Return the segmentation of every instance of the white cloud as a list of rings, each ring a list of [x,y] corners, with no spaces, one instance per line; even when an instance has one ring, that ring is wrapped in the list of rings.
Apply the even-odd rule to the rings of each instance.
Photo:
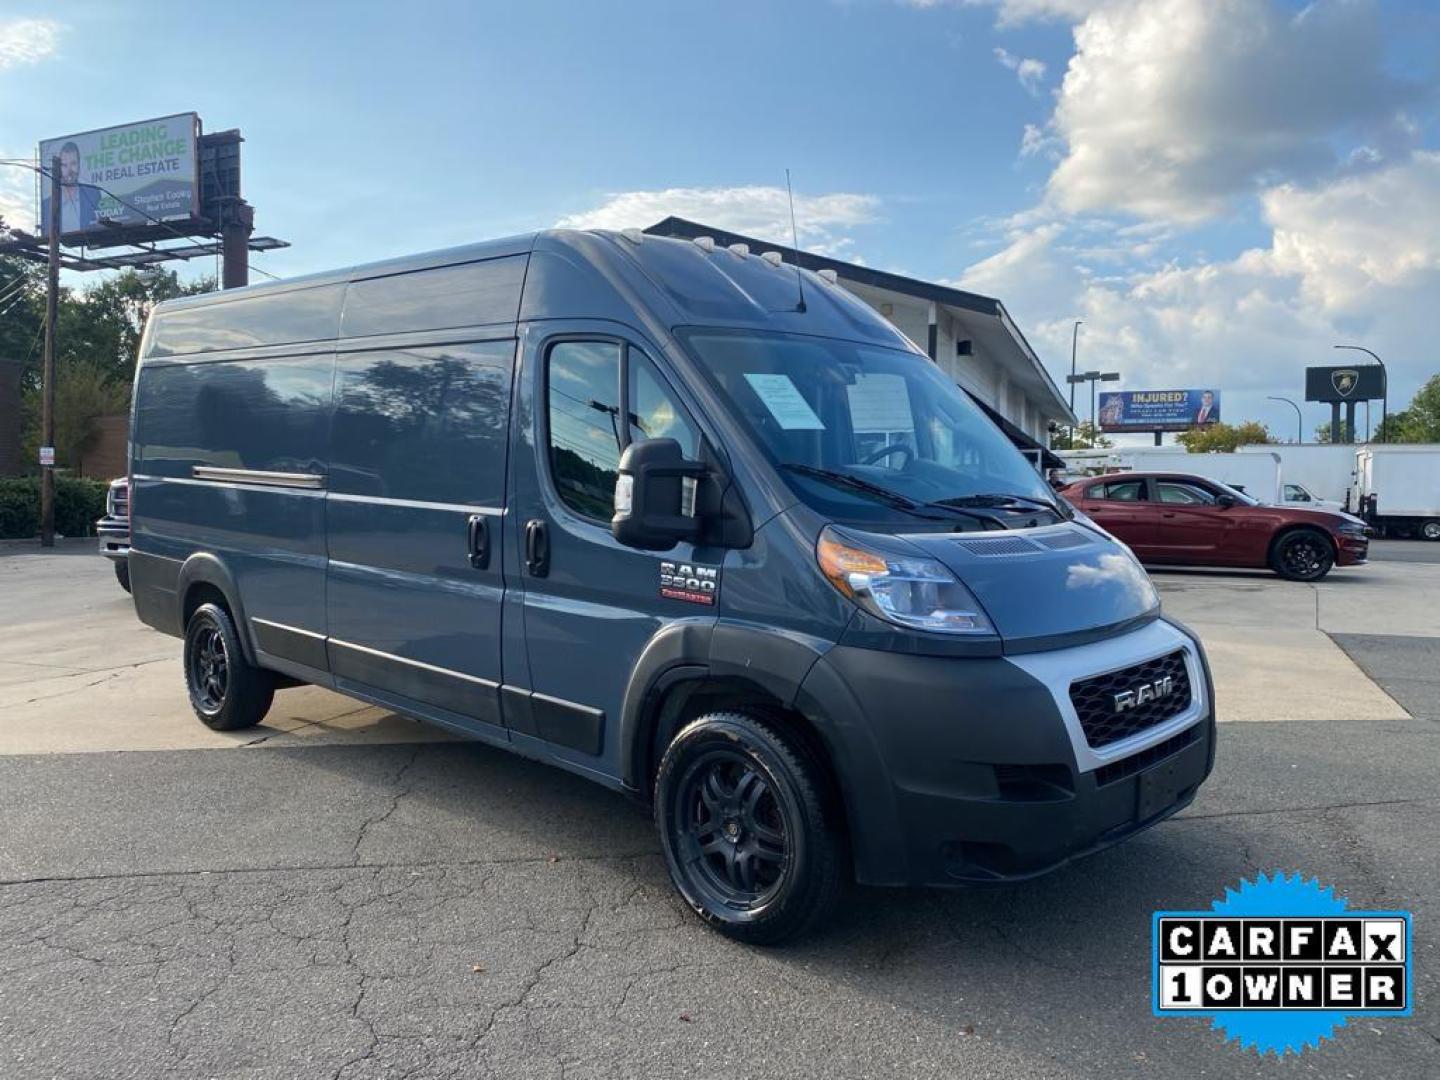
[[[34,215],[35,185],[34,175],[30,172],[9,166],[0,166],[0,218],[10,227],[31,230],[35,227]],[[18,158],[22,155],[7,153],[0,147],[0,158]]]
[[[1063,155],[1063,141],[1046,128],[1032,123],[1026,123],[1023,128],[1020,151],[1020,157],[1043,155],[1053,161],[1059,162]]]
[[[1325,174],[1337,164],[1335,142],[1338,136],[1395,138],[1416,91],[1386,73],[1377,13],[1371,0],[1318,0],[1295,13],[1271,0],[1113,0],[1091,11],[1074,31],[1076,48],[1060,89],[1052,127],[1067,145],[1066,155],[1050,179],[1048,197],[1066,212],[1117,210],[1164,220],[1195,222],[1223,213],[1230,198],[1285,180],[1308,181]]]
[[[1054,220],[1017,229],[1005,249],[967,269],[960,286],[1002,298],[1044,356],[1068,358],[1072,320],[1082,318],[1081,353],[1091,364],[1122,372],[1126,387],[1216,385],[1237,394],[1242,415],[1264,415],[1266,393],[1295,393],[1304,366],[1329,362],[1333,343],[1358,339],[1379,350],[1391,366],[1392,402],[1410,392],[1436,368],[1432,329],[1434,298],[1440,295],[1440,152],[1418,152],[1388,167],[1310,187],[1282,186],[1267,192],[1262,207],[1272,240],[1226,261],[1144,266],[1135,255],[1167,237],[1157,225],[1109,229],[1110,253],[1130,253],[1130,261],[1112,276],[1099,276],[1088,263],[1097,260],[1096,239],[1108,231],[1093,219]]]
[[[784,188],[754,185],[722,188],[677,188],[611,194],[596,208],[562,217],[557,227],[578,229],[646,227],[672,214],[708,225],[788,245],[791,238],[789,202]],[[796,193],[794,201],[795,222],[801,245],[812,251],[838,256],[854,243],[844,232],[854,226],[872,223],[878,219],[880,199],[868,194],[836,193],[808,196]]]
[[[1103,4],[1107,0],[898,0],[904,6],[926,9],[945,5],[949,3],[969,7],[993,7],[997,13],[997,24],[1002,27],[1011,27],[1030,22],[1045,21],[1078,21]]]
[[[1019,57],[998,46],[993,51],[995,57],[1001,65],[1015,73],[1022,87],[1033,96],[1037,96],[1047,70],[1045,63],[1037,59]]]
[[[52,20],[23,18],[19,19],[0,20],[0,71],[13,67],[35,63],[54,53],[57,47],[61,29],[60,25]]]
[[[1306,190],[1289,184],[1267,192],[1262,200],[1266,219],[1274,231],[1272,257],[1278,270],[1301,276],[1308,297],[1328,310],[1359,311],[1371,304],[1379,291],[1404,286],[1428,272],[1440,272],[1440,152],[1417,152],[1407,163],[1350,177],[1316,190]]]

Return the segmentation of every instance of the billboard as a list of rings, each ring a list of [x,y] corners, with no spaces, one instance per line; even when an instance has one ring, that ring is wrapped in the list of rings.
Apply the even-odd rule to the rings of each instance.
[[[1381,398],[1385,393],[1384,369],[1377,365],[1366,364],[1357,366],[1310,367],[1306,369],[1306,400],[1320,402],[1338,402],[1368,400]]]
[[[67,242],[96,242],[108,229],[105,221],[124,226],[144,226],[157,220],[186,222],[200,212],[196,145],[201,123],[194,112],[181,114],[43,141],[39,149],[40,165],[48,171],[55,156],[60,158],[61,196],[61,237]],[[48,176],[41,177],[40,235],[48,237],[51,185]]]
[[[1101,430],[1107,432],[1148,431],[1178,431],[1205,424],[1217,422],[1221,419],[1221,395],[1217,389],[1183,389],[1179,390],[1106,392],[1099,395],[1098,422]]]

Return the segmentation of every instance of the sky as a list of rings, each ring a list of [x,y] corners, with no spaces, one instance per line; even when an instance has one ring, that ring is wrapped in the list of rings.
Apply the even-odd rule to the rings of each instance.
[[[1295,412],[1267,395],[1303,398],[1303,367],[1365,358],[1332,350],[1334,343],[1361,343],[1386,359],[1396,409],[1440,366],[1432,315],[1440,298],[1440,5],[1430,0],[782,0],[485,3],[439,0],[162,5],[106,0],[0,1],[0,158],[33,156],[39,139],[193,109],[208,130],[241,129],[245,191],[261,232],[294,245],[251,261],[281,277],[547,227],[642,227],[673,213],[739,232],[788,241],[784,173],[791,171],[802,247],[1001,298],[1062,387],[1077,318],[1079,366],[1121,372],[1120,389],[1219,388],[1229,420],[1254,418],[1293,438]],[[34,182],[21,170],[0,168],[0,214],[20,226],[34,226]],[[1329,407],[1303,404],[1307,439]]]

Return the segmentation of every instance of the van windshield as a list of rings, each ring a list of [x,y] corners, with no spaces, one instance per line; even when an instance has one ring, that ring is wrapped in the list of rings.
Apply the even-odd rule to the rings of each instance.
[[[952,528],[1002,528],[1051,523],[1068,513],[1034,468],[971,399],[925,358],[909,352],[837,340],[768,333],[723,331],[706,328],[682,332],[682,339],[801,499],[829,517],[865,523],[932,517]]]

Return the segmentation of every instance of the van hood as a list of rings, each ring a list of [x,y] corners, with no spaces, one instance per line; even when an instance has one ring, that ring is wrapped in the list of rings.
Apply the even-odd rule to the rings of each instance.
[[[1158,612],[1160,600],[1152,582],[1128,548],[1101,531],[1076,521],[1042,528],[982,533],[906,533],[902,538],[949,568],[979,600],[1003,640],[1011,646],[1032,639],[1057,638],[1122,624]]]

